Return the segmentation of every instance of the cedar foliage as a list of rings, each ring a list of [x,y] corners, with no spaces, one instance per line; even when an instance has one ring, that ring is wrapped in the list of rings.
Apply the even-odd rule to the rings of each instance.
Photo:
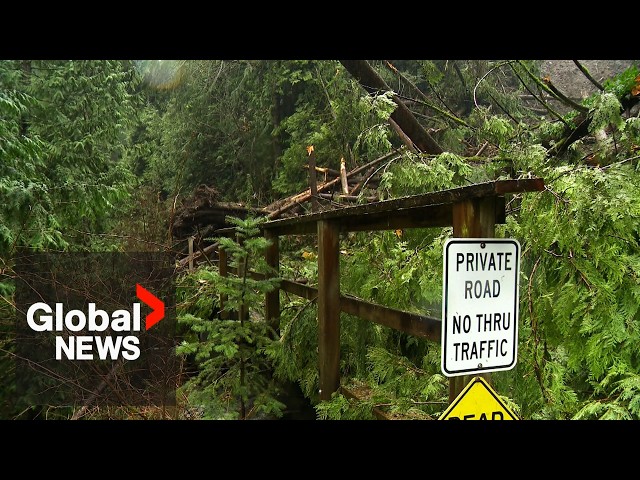
[[[510,201],[507,224],[496,229],[498,237],[515,237],[523,244],[519,357],[516,369],[492,375],[497,391],[504,393],[506,402],[525,419],[638,419],[638,238],[638,120],[622,107],[635,83],[622,80],[638,78],[635,66],[605,84],[605,89],[584,100],[590,126],[587,133],[603,132],[574,141],[563,155],[548,155],[549,142],[561,142],[566,131],[537,116],[523,116],[521,105],[510,111],[508,102],[501,102],[498,115],[485,108],[476,108],[466,120],[472,129],[462,126],[465,142],[474,148],[489,140],[491,156],[478,164],[449,153],[435,157],[410,154],[386,168],[381,185],[391,197],[458,186],[484,179],[535,176],[544,178],[548,189],[538,194],[515,195]],[[451,233],[448,228],[374,234],[354,234],[340,245],[347,252],[341,256],[342,290],[369,300],[412,311],[439,316],[442,290],[442,244]],[[365,382],[372,391],[364,403],[412,418],[436,417],[447,407],[447,381],[440,373],[439,346],[373,325],[374,337],[344,329],[340,346],[348,359],[350,350],[364,352],[365,366],[356,369],[344,359],[342,365],[343,382]],[[332,401],[317,405],[320,418],[369,418],[371,413],[359,403],[337,394]],[[564,114],[563,121],[575,129],[575,110]],[[308,384],[309,374],[304,369],[297,374]],[[290,365],[291,358],[283,355],[283,363]],[[351,321],[343,314],[341,326]]]
[[[381,167],[380,193],[385,199],[443,189],[494,179],[536,176],[544,178],[548,189],[540,193],[513,196],[508,201],[507,224],[497,227],[497,237],[516,237],[523,246],[519,356],[515,369],[493,374],[494,387],[523,419],[639,418],[637,331],[638,317],[638,158],[639,130],[637,116],[629,114],[638,80],[636,66],[604,82],[604,88],[577,104],[549,94],[534,61],[460,62],[435,61],[397,62],[402,79],[382,61],[371,63],[433,134],[446,153],[436,156],[408,152]],[[448,381],[440,372],[440,345],[341,314],[341,374],[346,385],[365,386],[369,394],[359,403],[336,394],[330,402],[318,402],[316,303],[284,294],[280,337],[264,350],[273,362],[274,376],[298,382],[317,410],[319,418],[371,418],[372,406],[405,418],[437,418],[448,404]],[[375,133],[372,152],[379,153],[399,142],[385,123],[392,111],[385,107],[391,91],[368,96],[332,62],[276,62],[280,86],[295,87],[296,106],[279,118],[277,134],[286,133],[274,190],[286,194],[304,188],[303,150],[309,143],[335,161],[341,156],[353,159],[365,136]],[[341,291],[407,311],[440,316],[442,288],[442,248],[451,228],[351,234],[341,239]],[[313,243],[307,239],[281,239],[281,273],[284,278],[305,277],[313,286],[317,276]],[[340,112],[348,112],[349,124],[358,127],[341,143],[326,143],[342,124]],[[322,115],[322,100],[312,93],[319,84],[331,108]],[[327,83],[327,74],[332,68],[339,72]]]
[[[513,60],[485,61],[410,60],[369,62],[393,90],[369,96],[336,60],[200,61],[136,62],[142,81],[126,61],[7,61],[0,63],[0,191],[6,200],[0,209],[0,254],[6,265],[16,244],[37,249],[120,248],[105,240],[89,240],[78,231],[107,232],[137,225],[133,208],[120,216],[116,227],[113,216],[133,186],[141,199],[157,198],[158,215],[170,215],[171,203],[202,183],[217,188],[226,200],[261,206],[306,188],[306,146],[314,145],[318,165],[338,169],[342,157],[350,170],[402,144],[388,122],[397,95],[445,150],[440,156],[407,151],[378,167],[380,197],[392,198],[503,178],[543,177],[547,190],[507,198],[507,223],[496,228],[497,237],[516,237],[522,246],[518,362],[513,370],[492,374],[494,387],[523,419],[640,419],[640,355],[637,349],[640,293],[639,171],[640,125],[637,108],[640,84],[638,64],[605,81],[586,99],[570,99],[540,74],[538,62]],[[233,277],[217,279],[215,269],[203,266],[181,279],[184,306],[181,354],[196,358],[197,371],[185,387],[187,405],[208,418],[238,418],[243,401],[276,415],[284,408],[275,401],[272,379],[296,381],[323,419],[371,418],[373,407],[404,418],[436,418],[448,405],[448,381],[440,372],[440,345],[341,314],[341,373],[344,382],[369,393],[360,403],[336,394],[330,402],[318,402],[316,303],[281,293],[282,314],[280,335],[273,340],[259,320],[264,289],[273,287]],[[341,238],[341,291],[400,309],[436,316],[441,315],[443,243],[453,232],[449,228],[349,234]],[[281,238],[281,277],[306,279],[311,286],[318,282],[313,238]],[[243,326],[239,321],[210,319],[220,292],[235,300],[243,292],[254,317]],[[256,372],[268,369],[273,377],[255,376],[255,392],[240,381],[239,368],[250,357]],[[251,249],[257,262],[264,245],[247,243],[240,250],[228,243],[240,260]],[[3,306],[10,311],[11,285],[2,282]],[[224,386],[217,377],[226,371],[230,383]],[[154,233],[169,228],[155,220]],[[239,229],[257,226],[237,223]]]
[[[16,411],[16,404],[11,397],[15,387],[12,336],[14,312],[13,258],[18,250],[37,251],[95,251],[118,250],[119,244],[105,237],[127,207],[133,179],[127,163],[132,147],[130,134],[137,120],[135,113],[136,102],[140,100],[134,93],[139,80],[130,62],[105,60],[1,60],[0,65],[0,229],[0,330],[0,374],[4,381],[0,394],[0,417],[5,418],[32,418],[44,414],[42,408],[33,406],[25,411]],[[47,408],[48,419],[58,417],[55,409]]]

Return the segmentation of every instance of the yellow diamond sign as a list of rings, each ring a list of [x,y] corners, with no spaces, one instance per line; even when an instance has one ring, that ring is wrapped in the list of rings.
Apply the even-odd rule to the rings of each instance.
[[[441,420],[519,420],[518,416],[511,411],[500,399],[498,395],[486,381],[481,377],[474,377],[439,418]]]

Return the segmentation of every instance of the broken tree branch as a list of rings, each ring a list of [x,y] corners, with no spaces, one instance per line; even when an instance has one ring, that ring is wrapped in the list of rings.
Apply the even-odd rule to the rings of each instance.
[[[315,212],[319,210],[319,205],[317,199],[317,189],[316,168],[316,164],[314,148],[313,146],[307,147],[309,160],[309,181],[311,197],[312,212]]]
[[[396,69],[397,68],[388,61],[384,61],[389,69],[397,75],[400,80],[411,87],[414,92],[420,96],[421,100],[414,100],[427,107],[457,123],[460,125],[471,128],[466,122],[453,114],[442,109],[431,103],[429,99],[424,92],[417,87],[413,82]]]
[[[352,190],[352,195],[358,195],[363,187],[365,182],[372,176],[375,171],[376,166],[373,166],[365,173],[361,181],[356,184]]]
[[[340,173],[340,175],[342,191],[344,195],[348,195],[349,193],[348,183],[346,171],[346,167],[344,158],[341,158]]]
[[[594,78],[591,75],[585,66],[584,66],[577,60],[573,60],[574,63],[578,68],[593,85],[601,91],[604,91],[604,87]]]
[[[393,100],[398,106],[391,115],[391,117],[412,141],[418,150],[425,153],[438,154],[443,152],[443,149],[418,121],[414,115],[398,97],[394,92]],[[364,60],[340,60],[340,62],[368,93],[373,94],[377,94],[392,90],[371,66]]]
[[[527,74],[538,86],[558,100],[570,107],[584,113],[588,112],[588,108],[573,101],[560,92],[552,83],[548,78],[542,80],[532,73],[522,61],[518,60],[515,62],[522,67]]]
[[[409,137],[405,134],[399,126],[394,120],[390,118],[389,122],[391,126],[397,134],[403,143],[410,151],[414,153],[418,153],[413,143]]]
[[[271,220],[277,218],[287,211],[304,202],[308,201],[311,197],[310,188],[305,191],[283,200],[280,200],[262,209],[263,214],[267,213],[267,218]],[[402,149],[398,148],[381,157],[370,162],[347,173],[347,178],[357,175],[373,166],[392,158],[400,153]],[[338,176],[338,178],[317,186],[318,193],[338,185],[341,180]]]

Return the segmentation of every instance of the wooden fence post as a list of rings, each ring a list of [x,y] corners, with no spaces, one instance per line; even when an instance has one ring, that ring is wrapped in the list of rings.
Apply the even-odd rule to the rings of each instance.
[[[493,238],[495,235],[495,228],[497,208],[502,208],[504,211],[504,202],[498,201],[494,195],[489,197],[477,198],[454,203],[453,208],[453,236],[465,238]],[[449,403],[453,402],[473,377],[469,375],[449,377]],[[476,376],[482,376],[485,380],[490,381],[489,373],[485,373]]]
[[[318,301],[319,347],[318,351],[319,359],[319,386],[320,400],[329,400],[333,392],[339,390],[340,382],[339,366],[340,362],[340,319],[339,250],[339,231],[337,225],[329,221],[322,220],[317,223],[318,235]]]

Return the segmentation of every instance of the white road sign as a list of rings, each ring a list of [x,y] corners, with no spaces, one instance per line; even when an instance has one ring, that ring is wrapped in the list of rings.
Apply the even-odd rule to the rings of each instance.
[[[494,371],[509,370],[515,366],[517,357],[519,303],[518,289],[520,245],[516,239],[472,238],[452,238],[445,242],[443,268],[442,355],[441,360],[442,370],[445,376],[469,375]]]

